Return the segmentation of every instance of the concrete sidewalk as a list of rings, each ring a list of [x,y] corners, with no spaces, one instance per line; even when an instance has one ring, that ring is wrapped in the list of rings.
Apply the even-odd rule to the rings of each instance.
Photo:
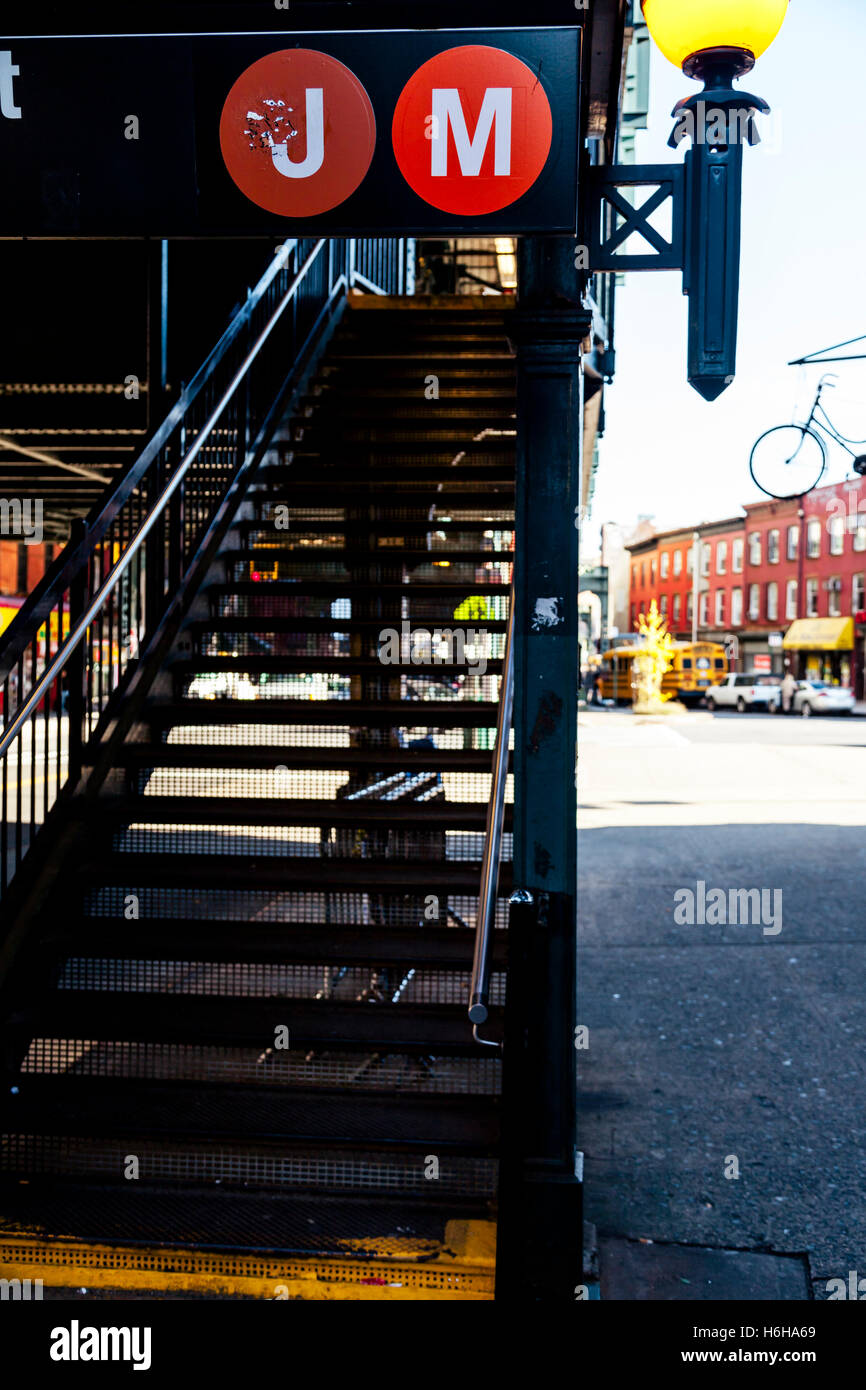
[[[866,877],[866,742],[839,741],[840,721],[813,721],[806,741],[761,743],[764,721],[674,718],[648,723],[604,712],[581,715],[579,906],[580,1019],[589,1029],[589,1049],[579,1053],[581,1145],[585,1153],[586,1213],[603,1238],[799,1256],[807,1261],[815,1297],[827,1297],[827,1280],[866,1272],[866,989],[866,915],[862,907]],[[760,888],[782,892],[781,931],[755,925],[679,925],[674,916],[678,893],[699,883],[722,890]]]

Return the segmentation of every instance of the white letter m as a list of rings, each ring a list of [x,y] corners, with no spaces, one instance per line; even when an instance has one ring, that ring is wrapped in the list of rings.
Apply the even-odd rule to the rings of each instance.
[[[474,136],[470,142],[460,96],[458,89],[434,89],[432,93],[434,137],[431,141],[431,176],[448,176],[448,127],[450,121],[461,174],[465,177],[479,176],[495,118],[494,174],[498,176],[511,175],[511,132],[512,88],[490,88],[486,89]]]

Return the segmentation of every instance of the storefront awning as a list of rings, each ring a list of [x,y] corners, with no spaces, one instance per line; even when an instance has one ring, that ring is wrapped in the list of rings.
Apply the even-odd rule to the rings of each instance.
[[[852,651],[854,646],[854,620],[850,618],[816,618],[795,620],[783,638],[783,648],[787,650],[810,651]]]

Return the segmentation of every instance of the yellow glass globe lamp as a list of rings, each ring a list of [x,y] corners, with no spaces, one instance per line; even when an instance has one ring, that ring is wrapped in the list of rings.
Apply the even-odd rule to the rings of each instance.
[[[782,27],[788,7],[788,0],[642,0],[642,8],[651,36],[667,58],[691,77],[705,77],[708,64],[719,59],[728,63],[737,76],[749,71],[774,40]]]

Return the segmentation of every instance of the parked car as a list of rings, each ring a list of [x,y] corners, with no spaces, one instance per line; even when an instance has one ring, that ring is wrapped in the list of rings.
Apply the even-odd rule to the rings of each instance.
[[[797,688],[793,698],[793,711],[807,717],[816,714],[832,713],[837,714],[848,714],[854,709],[855,699],[853,692],[846,687],[836,686],[824,681],[810,680],[803,680],[797,682]]]
[[[780,702],[780,682],[776,677],[759,673],[731,673],[722,682],[709,688],[706,694],[706,705],[709,710],[732,708],[742,713],[755,709],[775,710]]]

